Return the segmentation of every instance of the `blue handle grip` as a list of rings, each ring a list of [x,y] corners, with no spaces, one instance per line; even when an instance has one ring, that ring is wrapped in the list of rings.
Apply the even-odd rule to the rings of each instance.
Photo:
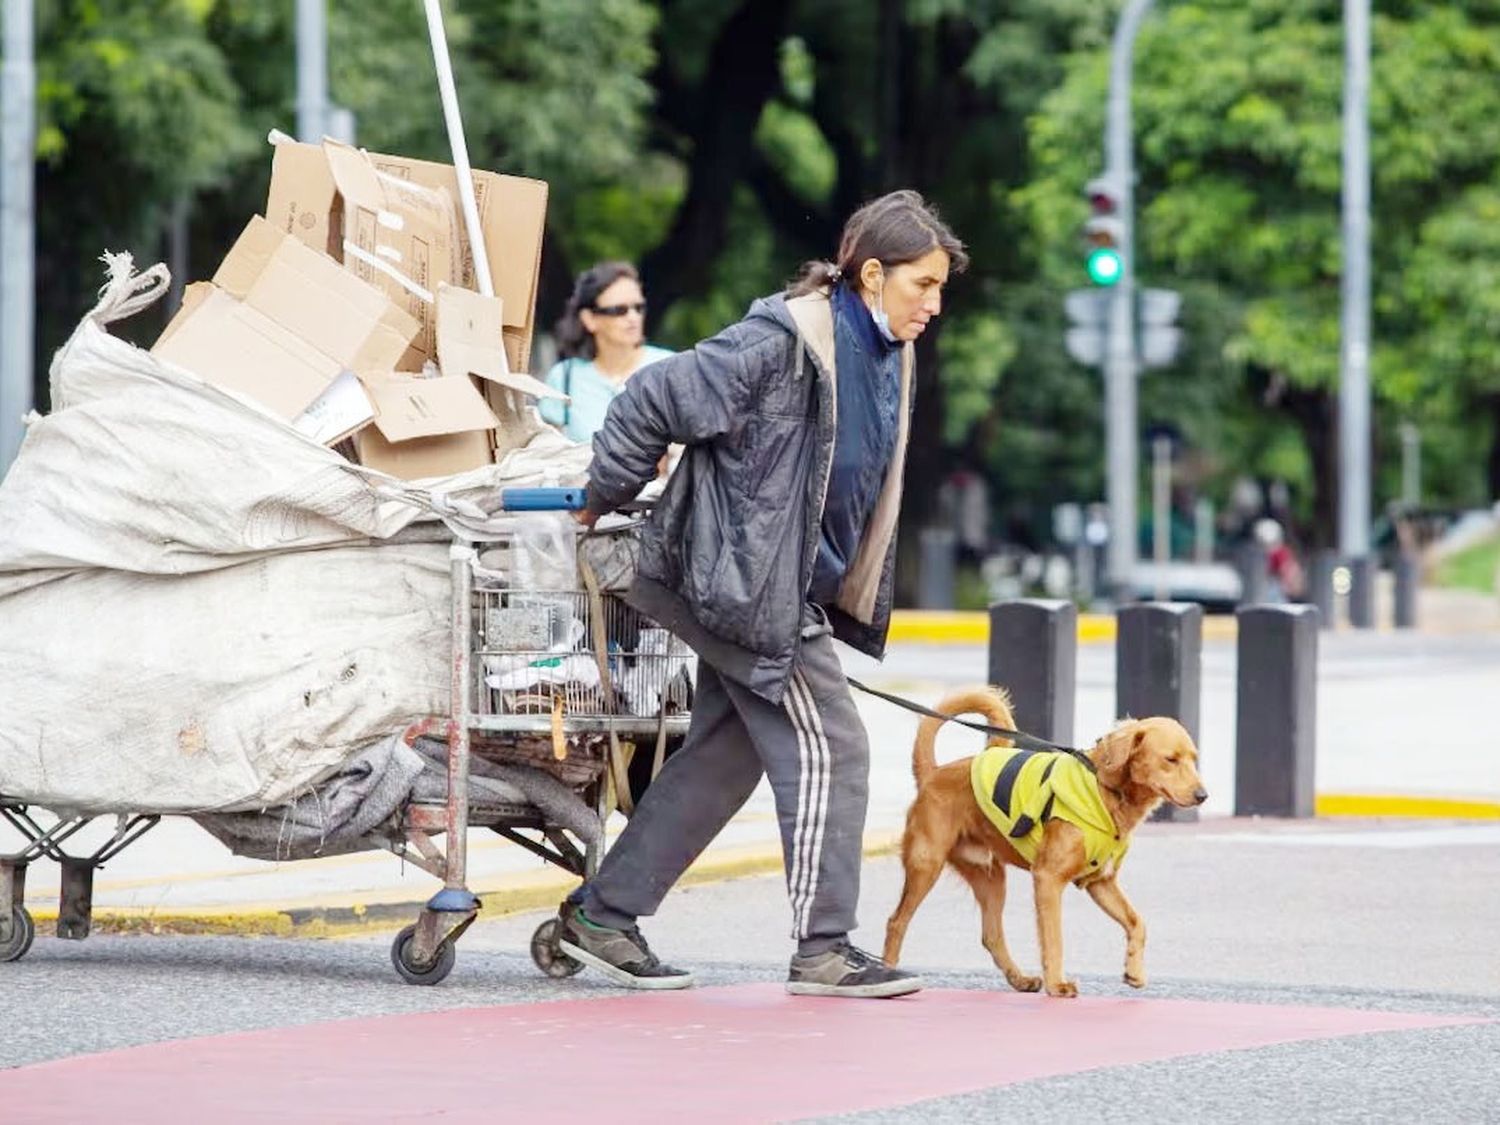
[[[506,511],[576,511],[585,508],[585,489],[581,487],[535,487],[531,488],[510,488],[501,490],[502,508]]]

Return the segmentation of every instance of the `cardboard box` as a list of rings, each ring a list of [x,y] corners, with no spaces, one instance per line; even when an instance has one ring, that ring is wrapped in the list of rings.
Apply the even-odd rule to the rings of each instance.
[[[414,378],[394,374],[365,375],[365,385],[375,410],[374,425],[358,433],[354,439],[360,463],[402,479],[413,480],[450,475],[481,467],[491,462],[490,430],[498,423],[469,375]]]
[[[476,202],[496,295],[501,301],[512,371],[524,371],[528,367],[549,185],[538,180],[473,171]],[[341,261],[342,204],[323,149],[273,134],[275,145],[271,185],[266,215],[278,228]],[[458,179],[453,166],[372,152],[367,157],[382,174],[429,188],[442,188],[450,193],[458,210]],[[472,253],[459,209],[457,227],[460,265],[457,284],[476,290]]]
[[[151,351],[160,358],[191,371],[205,380],[254,398],[291,423],[323,396],[346,370],[391,368],[408,350],[420,326],[373,288],[258,217],[249,224],[222,263],[211,284],[198,283],[187,288],[183,305]],[[338,415],[348,417],[346,395]]]
[[[437,358],[435,296],[438,286],[459,282],[458,218],[455,200],[445,189],[425,187],[379,172],[361,151],[327,140],[322,146],[342,204],[341,258],[346,269],[382,291],[423,325],[413,350],[400,363],[403,370],[419,371],[423,362]]]

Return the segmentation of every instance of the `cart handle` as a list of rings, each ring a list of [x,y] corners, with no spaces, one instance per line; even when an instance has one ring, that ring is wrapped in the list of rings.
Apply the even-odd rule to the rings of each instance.
[[[507,488],[500,491],[502,509],[509,512],[528,511],[578,511],[585,507],[585,487],[533,487],[529,488]]]

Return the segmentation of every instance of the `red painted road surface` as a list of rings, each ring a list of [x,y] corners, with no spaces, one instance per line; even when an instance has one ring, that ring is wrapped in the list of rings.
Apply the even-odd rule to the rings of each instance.
[[[0,1071],[0,1119],[22,1125],[98,1121],[286,1122],[571,1120],[603,1111],[612,1123],[661,1121],[761,1122],[892,1106],[1044,1077],[1191,1055],[1374,1032],[1396,1032],[1486,1022],[1470,1018],[1341,1009],[1106,997],[1062,1001],[1011,993],[935,990],[892,1001],[825,1000],[787,997],[779,985],[749,985],[650,995],[633,995],[389,1016],[167,1042]]]

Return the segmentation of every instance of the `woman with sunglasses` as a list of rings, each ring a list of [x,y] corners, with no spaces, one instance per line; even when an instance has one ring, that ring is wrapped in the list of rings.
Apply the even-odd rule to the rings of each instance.
[[[563,315],[555,329],[561,358],[546,376],[547,383],[570,396],[567,402],[548,398],[539,402],[542,417],[574,441],[587,444],[602,424],[609,405],[636,371],[674,353],[645,343],[644,330],[645,301],[636,268],[625,262],[604,262],[580,274]]]

